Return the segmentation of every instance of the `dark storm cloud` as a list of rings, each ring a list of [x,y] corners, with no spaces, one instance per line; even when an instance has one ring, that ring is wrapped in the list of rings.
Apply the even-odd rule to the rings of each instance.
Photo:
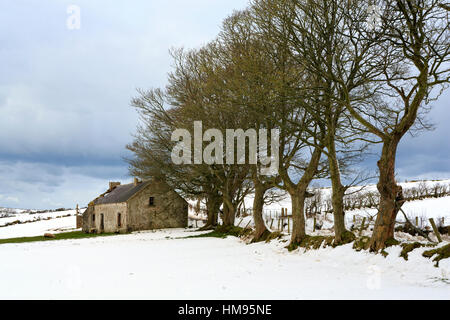
[[[398,161],[397,166],[399,175],[405,178],[450,178],[450,112],[449,108],[450,104],[450,92],[447,90],[439,99],[438,101],[432,104],[432,110],[428,117],[430,121],[435,126],[435,130],[420,132],[416,137],[406,136],[399,146]]]

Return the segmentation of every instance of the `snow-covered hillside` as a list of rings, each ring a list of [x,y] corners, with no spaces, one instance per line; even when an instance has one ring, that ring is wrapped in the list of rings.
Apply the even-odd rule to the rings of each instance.
[[[427,192],[433,194],[435,187],[440,186],[445,191],[446,195],[438,198],[421,196],[419,200],[409,201],[404,204],[402,208],[410,220],[414,222],[416,217],[418,218],[422,227],[430,226],[428,219],[434,218],[437,224],[450,225],[450,180],[441,180],[439,181],[420,181],[400,183],[404,190],[405,194],[411,194],[412,191],[425,194]],[[267,225],[276,227],[283,207],[290,216],[291,212],[291,201],[289,195],[283,192],[279,192],[280,200],[264,205],[264,214]],[[316,215],[318,221],[324,224],[324,228],[331,228],[333,225],[333,217],[331,212],[324,214],[327,205],[331,210],[331,188],[311,189],[309,191],[318,193],[320,201],[321,214]],[[376,206],[369,208],[363,206],[362,208],[346,210],[346,224],[347,228],[351,228],[355,221],[360,224],[363,218],[373,219],[377,213]],[[359,195],[372,194],[377,195],[376,185],[369,185],[362,187],[351,187],[346,193],[349,197],[358,198]],[[247,214],[251,214],[251,209],[253,205],[253,197],[250,195],[245,198],[245,205],[240,209],[246,209]],[[238,218],[236,223],[240,222],[240,226],[253,225],[252,217],[247,217],[242,220]],[[194,208],[196,207],[196,202],[190,200],[190,216],[195,219],[196,215]],[[405,221],[403,214],[399,214],[396,220],[400,223]],[[312,230],[313,218],[307,219],[307,226]],[[202,211],[197,217],[207,219]],[[202,204],[200,209],[205,210],[204,204]],[[307,205],[313,199],[307,199]]]
[[[430,227],[429,219],[433,217],[438,225],[450,225],[450,196],[441,198],[419,200],[405,203],[402,209],[406,213],[409,220],[415,223],[415,217],[419,218],[419,226],[424,227]],[[372,224],[377,213],[377,208],[364,208],[362,209],[346,211],[346,227],[349,228],[355,224],[359,225],[364,217],[374,219],[370,221]],[[264,214],[267,226],[271,225],[276,229],[281,211],[281,208],[286,208],[290,215],[290,201],[286,201],[282,206],[278,205],[269,205]],[[326,215],[322,214],[316,216],[318,222],[322,223],[324,228],[333,228],[333,218],[332,214]],[[253,227],[253,221],[251,216],[247,216],[241,220],[238,217],[237,222],[242,227],[248,225]],[[313,227],[313,218],[311,217],[306,219],[307,226],[307,230],[312,231]],[[400,213],[397,218],[398,223],[406,222],[404,216]]]
[[[412,209],[415,210],[410,214],[423,213],[430,217],[436,217],[445,216],[445,214],[450,217],[450,208],[443,210],[441,206],[442,201],[430,202],[424,205],[418,205],[419,201],[414,201],[405,205],[407,213]],[[414,189],[422,191],[423,188],[427,188],[430,193],[432,193],[434,187],[439,185],[447,189],[447,196],[450,196],[450,180],[442,180],[440,181],[420,181],[399,183],[402,187],[405,193]],[[283,199],[280,201],[266,205],[265,210],[281,211],[281,208],[287,208],[289,213],[291,209],[291,203],[289,195],[286,193],[281,193]],[[359,194],[363,195],[368,193],[377,194],[376,185],[368,185],[363,187],[358,186],[352,187],[347,190],[346,194],[355,197]],[[320,199],[323,206],[326,201],[331,201],[331,188],[321,188],[319,189],[310,189],[310,191],[320,193]],[[251,195],[245,199],[245,206],[250,209],[252,206],[253,197]],[[429,206],[429,205],[436,202],[437,210],[434,210],[433,205]],[[430,200],[441,200],[439,198]],[[426,210],[427,207],[430,210]],[[444,200],[445,202],[449,200]],[[414,208],[418,206],[419,208]]]
[[[52,211],[42,212],[34,210],[8,209],[0,208],[0,239],[20,237],[37,236],[42,235],[47,232],[56,233],[75,230],[76,224],[76,210]],[[84,209],[80,209],[81,213]]]

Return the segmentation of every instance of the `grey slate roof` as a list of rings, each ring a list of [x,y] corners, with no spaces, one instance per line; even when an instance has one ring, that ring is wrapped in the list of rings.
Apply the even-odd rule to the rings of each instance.
[[[106,204],[121,203],[125,202],[138,192],[150,184],[150,181],[139,183],[136,187],[133,183],[125,185],[120,185],[116,187],[110,192],[104,195],[104,197],[97,198],[94,202],[94,204]]]

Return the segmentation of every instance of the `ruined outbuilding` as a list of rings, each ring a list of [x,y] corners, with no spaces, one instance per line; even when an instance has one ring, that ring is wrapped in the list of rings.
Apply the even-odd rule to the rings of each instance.
[[[145,230],[172,228],[183,228],[187,227],[188,219],[188,203],[174,190],[165,182],[161,180],[153,180],[142,182],[135,178],[133,183],[124,185],[119,182],[110,182],[108,190],[90,203],[82,217],[82,230],[87,233],[122,233]]]

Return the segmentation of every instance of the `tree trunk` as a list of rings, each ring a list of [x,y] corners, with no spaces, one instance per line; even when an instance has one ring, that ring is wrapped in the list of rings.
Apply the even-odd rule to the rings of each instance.
[[[304,192],[300,192],[296,191],[290,192],[291,199],[292,203],[292,213],[293,221],[291,241],[290,246],[292,247],[297,245],[301,243],[301,241],[306,237],[305,222],[304,209],[305,195],[306,189]]]
[[[209,193],[207,196],[206,203],[208,219],[206,225],[200,229],[205,230],[207,230],[215,227],[218,223],[218,216],[220,208],[222,201],[220,195],[217,193]]]
[[[223,207],[223,225],[226,226],[234,226],[236,213],[236,209],[233,204],[231,200],[224,196]]]
[[[303,175],[298,183],[294,184],[291,180],[285,168],[280,172],[280,174],[284,182],[288,186],[286,188],[290,195],[292,204],[292,216],[293,220],[291,242],[288,247],[290,250],[295,248],[303,241],[306,236],[304,208],[305,204],[305,200],[307,193],[307,188],[316,175],[322,153],[321,147],[317,146],[314,150],[309,163]]]
[[[266,189],[261,183],[255,182],[255,191],[253,205],[253,217],[255,225],[255,229],[252,242],[258,242],[266,240],[270,233],[265,224],[263,216],[264,196]]]
[[[333,116],[333,108],[331,105],[328,110],[327,119],[327,130],[326,145],[328,152],[328,162],[330,177],[332,184],[332,203],[334,220],[335,240],[336,243],[342,243],[344,234],[347,232],[345,225],[345,216],[343,199],[345,191],[341,181],[341,174],[336,149],[336,123]]]
[[[342,243],[344,235],[347,231],[345,224],[345,216],[343,200],[345,190],[343,186],[339,183],[338,185],[336,182],[336,185],[332,187],[332,201],[334,220],[335,239],[336,243]]]
[[[402,190],[401,186],[397,185],[395,178],[395,163],[398,144],[400,139],[396,138],[392,138],[391,140],[385,141],[383,145],[382,156],[378,162],[379,172],[379,181],[377,185],[377,188],[380,194],[380,202],[377,217],[370,244],[371,251],[378,251],[384,249],[386,245],[386,241],[394,238],[394,231],[396,218],[399,211],[404,202]]]
[[[341,182],[341,178],[340,173],[339,166],[334,148],[329,148],[329,154],[328,158],[329,164],[330,174],[332,185],[332,205],[333,209],[334,221],[335,239],[336,243],[341,243],[343,239],[343,235],[347,232],[345,225],[345,216],[343,200],[345,190]],[[333,144],[334,147],[334,141]]]

